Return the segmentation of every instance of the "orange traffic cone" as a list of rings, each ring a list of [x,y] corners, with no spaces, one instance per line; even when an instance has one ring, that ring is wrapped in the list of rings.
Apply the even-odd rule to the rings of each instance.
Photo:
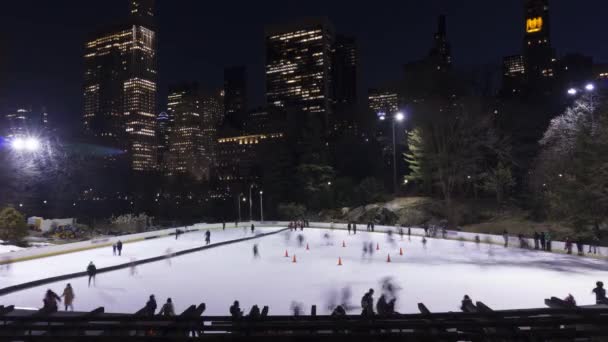
[[[345,241],[343,241],[342,247],[346,247]]]
[[[390,254],[388,254],[387,259],[387,263],[390,263],[391,261]]]
[[[286,249],[284,257],[285,256],[287,259],[289,256],[288,251]]]
[[[379,243],[377,243],[376,251],[377,250],[381,249],[379,247]]]
[[[293,263],[297,263],[296,256],[297,255],[293,255],[292,263],[293,261]]]
[[[309,250],[309,245],[307,242],[306,249],[307,250]]]
[[[404,249],[400,248],[400,253],[401,257],[403,254],[403,250]]]
[[[339,258],[337,266],[338,264],[338,266],[342,266],[342,261],[340,256]]]

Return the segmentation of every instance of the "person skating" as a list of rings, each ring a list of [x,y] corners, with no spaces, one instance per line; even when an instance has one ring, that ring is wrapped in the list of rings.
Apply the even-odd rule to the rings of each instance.
[[[253,246],[253,254],[254,258],[258,258],[260,257],[259,252],[258,246],[259,245],[255,244]]]
[[[208,229],[205,233],[205,239],[206,245],[209,245],[210,243],[210,238],[211,234],[209,230]]]
[[[120,239],[117,243],[117,248],[119,256],[121,256],[122,248],[123,248],[123,244],[121,240]]]
[[[425,246],[426,248],[427,241],[426,237],[423,237],[422,240],[423,246]]]
[[[550,232],[547,232],[546,235],[546,251],[551,252],[552,250],[552,236]]]
[[[540,241],[540,246],[541,250],[546,250],[546,233],[541,231],[539,239]]]
[[[88,280],[88,284],[89,288],[91,285],[91,281],[93,281],[94,286],[95,284],[95,278],[97,270],[96,267],[92,261],[91,260],[88,266],[87,267]]]
[[[351,225],[350,221],[347,225],[348,235],[352,234],[351,233]]]
[[[146,303],[144,309],[146,315],[150,316],[154,316],[155,312],[157,308],[157,303],[154,295],[150,295],[149,299]]]
[[[355,236],[357,232],[357,228],[356,223],[353,223],[353,233]]]
[[[504,247],[508,247],[509,239],[508,231],[506,230],[503,231]]]
[[[536,231],[535,230],[533,236],[534,242],[534,246],[535,250],[539,250],[539,244],[540,236],[538,232]]]
[[[571,237],[567,237],[565,243],[565,249],[567,252],[567,254],[572,254],[572,244],[573,244],[570,238]]]
[[[161,315],[167,317],[175,316],[174,306],[171,298],[168,298],[165,304],[162,305],[160,312],[159,310],[159,315]]]
[[[408,231],[407,235],[408,233],[408,238],[412,237],[411,236],[411,227],[408,227]]]
[[[222,229],[225,230],[226,226],[226,222],[224,222],[226,221],[222,222]]]
[[[584,245],[582,240],[579,236],[576,241],[577,252],[578,256],[583,256],[584,254]]]
[[[65,311],[67,311],[69,307],[72,312],[73,310],[73,301],[75,297],[75,295],[72,287],[70,283],[68,283],[61,296],[62,297],[64,298],[64,301]]]
[[[113,255],[115,256],[117,252],[117,247],[115,243],[112,245]]]
[[[606,297],[606,289],[605,291],[603,282],[599,281],[596,284],[596,288],[592,289],[592,293],[594,293],[596,297],[596,304],[608,304],[608,300]]]
[[[400,240],[403,240],[404,234],[403,228],[401,227],[400,227],[398,232],[400,236]]]
[[[599,238],[595,233],[589,244],[589,249],[588,253],[591,254],[591,253],[596,254],[598,253],[598,247],[600,243],[600,239]]]
[[[44,311],[49,313],[53,312],[57,312],[58,310],[57,302],[61,302],[61,299],[55,292],[50,289],[48,289],[43,300],[43,309]]]
[[[240,307],[239,301],[234,301],[233,305],[231,305],[229,311],[233,319],[238,319],[242,317],[243,315],[243,313]]]
[[[255,225],[253,224],[251,224],[251,233],[253,234],[255,230]]]
[[[369,289],[369,291],[363,296],[361,300],[362,314],[364,316],[373,316],[374,314],[373,306],[374,302],[373,297],[374,291],[373,289]]]

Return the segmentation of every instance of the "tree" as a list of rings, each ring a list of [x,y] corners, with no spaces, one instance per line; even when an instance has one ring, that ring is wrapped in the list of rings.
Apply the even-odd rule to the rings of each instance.
[[[20,212],[15,209],[11,207],[5,207],[0,213],[0,239],[7,241],[16,242],[20,242],[24,237],[28,235],[28,230],[26,222],[23,216]]]
[[[494,193],[496,197],[497,204],[501,204],[503,201],[505,196],[515,185],[515,181],[511,172],[511,168],[507,166],[500,161],[497,166],[482,175],[482,181],[483,179],[482,188],[487,191]]]
[[[552,120],[550,125],[540,142],[541,150],[534,172],[532,186],[534,191],[542,194],[542,199],[549,213],[553,218],[568,220],[577,231],[599,230],[602,224],[606,222],[606,215],[608,208],[608,116],[606,101],[586,96],[576,102],[561,115]]]
[[[454,226],[453,199],[458,191],[466,187],[466,182],[484,171],[484,166],[487,159],[502,160],[504,153],[498,147],[498,140],[492,128],[491,117],[486,114],[482,100],[471,98],[449,98],[447,99],[438,99],[428,104],[419,106],[416,110],[420,113],[416,129],[409,133],[408,143],[410,152],[405,157],[412,172],[405,178],[410,181],[425,183],[431,183],[432,187],[438,190],[444,201],[448,223]]]
[[[375,178],[370,177],[365,179],[357,186],[356,193],[359,200],[359,204],[364,204],[384,201],[386,198],[386,194],[384,186],[382,182]]]

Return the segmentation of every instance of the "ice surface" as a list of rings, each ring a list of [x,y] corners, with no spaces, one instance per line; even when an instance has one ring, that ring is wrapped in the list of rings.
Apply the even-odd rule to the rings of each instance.
[[[112,246],[86,250],[81,252],[64,254],[51,257],[20,262],[10,265],[10,272],[0,273],[0,287],[2,288],[43,278],[78,272],[85,271],[89,261],[93,261],[97,268],[101,268],[130,262],[133,258],[142,259],[164,255],[169,248],[174,252],[198,247],[204,245],[204,230],[182,234],[181,233],[177,241],[174,236],[145,240],[140,242],[123,244],[122,256],[113,256]],[[226,228],[226,230],[216,229],[211,229],[211,244],[251,236],[249,229],[237,228]],[[281,228],[265,228],[256,230],[256,232],[272,232]],[[3,257],[10,257],[10,253]]]
[[[350,285],[352,291],[352,304],[358,306],[361,297],[368,288],[376,288],[375,300],[379,297],[381,279],[390,275],[401,288],[396,310],[403,313],[417,312],[417,303],[422,302],[433,312],[457,311],[463,294],[467,294],[495,309],[535,308],[544,306],[544,299],[553,296],[564,297],[571,292],[580,305],[595,303],[591,291],[597,281],[605,277],[608,264],[600,260],[496,246],[435,239],[429,239],[425,248],[419,237],[405,238],[390,245],[385,234],[361,232],[349,236],[346,231],[305,229],[304,234],[306,241],[302,247],[297,246],[297,233],[286,232],[259,239],[207,250],[137,267],[135,276],[127,269],[98,275],[96,286],[88,289],[86,277],[70,280],[76,295],[75,310],[90,310],[103,305],[107,312],[135,312],[143,306],[150,294],[155,294],[160,307],[167,297],[172,297],[177,313],[192,304],[207,303],[207,315],[227,315],[229,306],[237,298],[246,312],[254,304],[270,306],[270,314],[289,314],[292,301],[302,302],[307,314],[312,304],[317,304],[319,314],[328,313],[327,305],[331,293]],[[57,263],[59,257],[31,261],[30,276],[47,276],[51,267],[82,269],[91,258],[101,265],[110,263],[112,250],[98,250],[68,255],[60,261],[71,266]],[[12,304],[22,307],[40,307],[45,289],[51,288],[60,294],[67,281],[17,292],[3,297],[0,304]],[[183,235],[180,240],[150,241],[125,246],[126,258],[160,253],[170,246],[175,250],[191,238]],[[362,245],[369,240],[381,248],[370,258],[363,258]],[[6,283],[22,276],[16,264],[1,280]],[[253,259],[252,246],[259,243],[260,259]],[[227,234],[242,235],[242,229],[232,229]],[[331,246],[322,235],[327,232],[331,234]],[[202,241],[202,233],[195,233],[193,241]],[[342,258],[343,266],[337,266],[338,257]],[[297,263],[292,262],[292,254],[297,255]],[[403,248],[405,255],[399,256],[399,248]],[[390,252],[392,263],[385,262]],[[286,248],[291,256],[284,258]],[[306,242],[311,250],[306,251]]]

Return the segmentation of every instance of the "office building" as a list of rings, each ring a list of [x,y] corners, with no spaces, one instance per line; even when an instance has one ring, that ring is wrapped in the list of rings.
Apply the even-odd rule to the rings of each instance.
[[[185,175],[198,180],[207,179],[209,174],[209,163],[203,141],[202,120],[202,115],[200,92],[198,85],[194,84],[184,84],[171,87],[167,100],[167,111],[168,117],[173,118],[173,122],[169,136],[169,145],[166,170],[169,176],[174,176]]]
[[[331,115],[332,93],[331,81],[332,57],[332,49],[334,38],[333,29],[326,18],[308,18],[289,24],[267,27],[266,32],[266,96],[268,104],[308,114],[315,114],[325,125],[327,131]]]
[[[526,66],[524,56],[520,55],[515,55],[511,56],[503,57],[503,83],[501,91],[501,95],[505,97],[520,95],[524,89],[526,84]]]
[[[247,109],[247,69],[243,66],[238,67],[224,68],[224,86],[223,90],[224,98],[224,112],[227,118],[229,117],[244,113]]]
[[[334,118],[332,121],[332,129],[337,132],[343,131],[356,126],[356,120],[355,116],[357,101],[358,73],[358,50],[355,38],[338,34],[334,43],[333,54],[332,71],[333,107]]]
[[[400,104],[399,95],[396,89],[389,88],[373,88],[368,90],[368,105],[370,109],[373,113],[377,115],[381,113],[387,116],[398,112]]]
[[[540,82],[546,83],[547,79],[552,79],[555,75],[555,52],[551,45],[550,25],[549,4],[549,0],[528,0],[524,1],[525,19],[524,54],[528,81],[530,85],[535,86]]]
[[[128,21],[97,34],[86,42],[84,60],[85,67],[84,84],[84,131],[93,143],[108,147],[126,151],[132,171],[151,171],[156,169],[156,147],[155,140],[157,79],[156,58],[156,34],[153,24],[153,0],[130,0],[131,14]]]
[[[205,157],[211,168],[216,164],[218,130],[224,118],[224,111],[225,95],[224,91],[217,90],[210,92],[201,94],[200,104],[201,108],[201,129],[203,140],[203,148],[205,152]]]

